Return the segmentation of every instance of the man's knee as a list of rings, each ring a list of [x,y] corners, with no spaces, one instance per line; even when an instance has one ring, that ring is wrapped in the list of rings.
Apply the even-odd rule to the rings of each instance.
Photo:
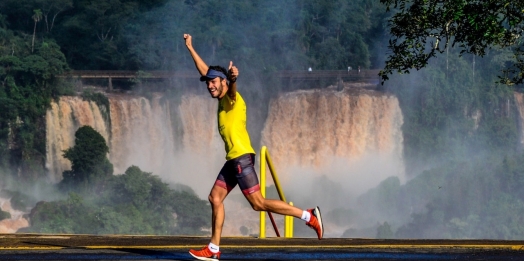
[[[208,201],[209,201],[211,205],[214,205],[216,201],[216,197],[214,197],[211,193],[208,197]]]
[[[225,197],[225,195],[220,194],[222,193],[217,193],[216,191],[212,191],[209,195],[208,197],[208,201],[209,201],[211,205],[216,206],[221,205]],[[224,193],[227,195],[227,192]]]
[[[252,194],[248,197],[247,198],[253,210],[258,211],[264,211],[266,210],[265,203],[265,199],[262,197],[257,197],[256,195]]]
[[[256,211],[264,211],[266,210],[263,203],[259,202],[250,202],[251,204],[252,209]]]

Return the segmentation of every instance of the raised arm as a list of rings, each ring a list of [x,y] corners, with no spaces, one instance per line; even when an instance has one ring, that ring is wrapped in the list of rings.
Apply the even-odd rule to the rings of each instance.
[[[227,94],[232,100],[236,100],[236,89],[237,91],[236,82],[237,78],[239,74],[238,68],[235,66],[233,66],[233,62],[231,60],[229,65],[228,72],[228,78],[229,82]]]
[[[192,45],[192,39],[191,35],[187,34],[184,34],[185,43],[192,57],[194,62],[197,69],[201,75],[201,76],[205,76],[208,70],[208,66],[197,53],[194,49]]]

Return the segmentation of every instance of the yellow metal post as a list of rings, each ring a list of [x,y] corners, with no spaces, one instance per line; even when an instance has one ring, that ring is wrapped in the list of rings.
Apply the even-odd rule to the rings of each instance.
[[[274,167],[268,151],[267,152],[267,148],[264,146],[263,148],[266,159],[273,179],[278,193],[281,200],[285,202],[286,202],[286,199],[282,189],[279,181],[278,176]]]
[[[289,216],[289,237],[292,238],[293,238],[294,234],[294,218],[293,216]],[[294,206],[292,201],[291,203],[290,201],[290,205],[293,206]]]
[[[262,146],[260,154],[260,188],[261,194],[265,199],[266,195],[266,163],[269,168],[279,196],[282,201],[286,202],[286,199],[279,181],[278,176],[272,162],[268,151],[266,146]],[[285,228],[284,237],[290,238],[293,237],[293,216],[284,216],[284,224]],[[265,227],[265,212],[261,210],[260,215],[260,229],[259,238],[266,238]],[[293,206],[292,202],[288,203]]]
[[[288,238],[292,238],[293,236],[293,216],[285,216],[285,220],[284,218],[285,224],[285,237]],[[292,206],[293,206],[293,203],[291,202],[288,203]]]
[[[260,188],[261,194],[265,199],[266,193],[266,175],[265,171],[266,159],[266,150],[267,150],[266,146],[263,146],[261,150],[260,157]],[[266,238],[265,227],[265,211],[260,211],[260,225],[259,238]]]

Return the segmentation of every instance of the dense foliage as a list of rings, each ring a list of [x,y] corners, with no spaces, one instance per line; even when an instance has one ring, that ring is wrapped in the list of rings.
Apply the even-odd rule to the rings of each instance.
[[[392,54],[387,59],[385,68],[381,73],[383,80],[387,80],[389,74],[395,71],[407,73],[412,69],[420,69],[426,66],[430,58],[434,58],[437,54],[449,51],[450,46],[459,48],[461,53],[470,53],[475,55],[484,56],[487,50],[494,47],[511,49],[513,56],[501,77],[503,83],[514,84],[522,83],[524,79],[524,65],[523,60],[524,50],[522,45],[524,24],[524,2],[511,0],[495,1],[464,1],[412,0],[380,0],[395,13],[390,20],[390,32],[392,37],[389,43],[389,48]]]
[[[209,227],[208,220],[210,213],[207,201],[201,200],[192,192],[172,190],[156,176],[142,171],[137,166],[131,166],[121,175],[113,175],[113,167],[107,158],[108,148],[103,137],[91,127],[83,126],[75,132],[75,146],[65,151],[64,156],[72,162],[72,170],[63,172],[63,180],[57,185],[63,190],[69,191],[68,199],[49,202],[39,202],[31,211],[30,217],[31,227],[26,231],[45,233],[123,234],[202,234],[202,228]]]
[[[123,175],[110,176],[106,185],[95,194],[83,192],[76,193],[71,192],[67,199],[50,202],[39,202],[31,212],[30,217],[31,226],[25,231],[43,233],[71,233],[94,234],[156,234],[160,235],[177,234],[195,235],[202,234],[202,229],[209,227],[210,209],[206,201],[199,199],[194,193],[172,190],[156,176],[142,171],[137,166],[130,166]]]
[[[451,161],[444,165],[427,170],[404,185],[395,177],[385,180],[376,188],[361,196],[359,203],[378,216],[387,216],[390,225],[388,238],[451,238],[456,239],[479,238],[506,239],[521,239],[524,232],[522,224],[522,217],[519,213],[524,210],[524,196],[521,190],[524,180],[524,159],[522,154],[507,156],[502,158],[496,157],[462,161]],[[383,225],[378,227],[377,232],[383,236],[389,230]]]
[[[4,169],[3,173],[10,173],[8,166],[16,166],[22,174],[21,178],[26,181],[33,181],[44,173],[43,169],[45,156],[45,128],[44,116],[52,98],[58,97],[65,89],[58,81],[55,76],[69,69],[66,60],[55,41],[51,39],[44,39],[31,46],[30,35],[23,32],[16,32],[8,29],[5,15],[0,14],[0,164]]]
[[[184,70],[193,66],[191,60],[187,55],[181,37],[183,33],[193,34],[195,47],[207,62],[223,64],[230,60],[235,61],[244,71],[249,70],[272,72],[276,70],[304,70],[310,66],[314,69],[344,69],[349,66],[367,68],[371,66],[378,66],[377,57],[371,54],[371,49],[375,48],[376,39],[381,37],[382,28],[381,19],[373,19],[385,12],[375,1],[345,1],[341,0],[327,1],[296,0],[290,1],[235,1],[225,4],[221,1],[170,1],[164,7],[145,14],[129,32],[129,38],[138,44],[131,50],[144,69],[161,68],[179,70]],[[216,10],[221,10],[220,15],[216,14]]]
[[[104,138],[95,130],[90,126],[82,126],[75,132],[75,143],[74,147],[65,150],[63,156],[70,161],[72,165],[72,169],[64,172],[60,186],[66,190],[84,190],[95,189],[95,192],[101,189],[113,174],[113,166],[107,158],[109,149]]]
[[[458,56],[459,50],[451,49],[449,57],[445,59],[437,59],[431,62],[425,70],[418,72],[414,72],[408,77],[398,75],[385,84],[385,88],[397,95],[403,112],[404,122],[403,128],[405,157],[408,162],[408,173],[417,174],[412,171],[434,165],[443,164],[448,160],[471,158],[496,153],[514,153],[519,139],[517,115],[512,87],[496,83],[497,70],[505,61],[504,52],[491,50],[484,58],[468,55]]]
[[[264,69],[305,69],[309,66],[319,69],[344,69],[348,66],[368,68],[374,57],[369,50],[374,48],[373,43],[380,37],[383,24],[375,17],[385,13],[376,1],[368,0],[351,1],[337,0],[329,1],[307,0],[277,1],[251,1],[237,0],[225,2],[216,0],[209,1],[195,0],[125,0],[103,1],[71,0],[50,1],[44,0],[5,0],[0,3],[0,9],[5,11],[5,20],[13,30],[33,33],[35,28],[37,39],[52,38],[60,45],[71,67],[75,69],[129,69],[133,70],[168,69],[187,69],[192,65],[186,54],[182,39],[183,32],[195,35],[197,49],[209,63],[223,63],[231,59],[238,61],[243,68]],[[34,10],[41,10],[43,20],[33,20]]]

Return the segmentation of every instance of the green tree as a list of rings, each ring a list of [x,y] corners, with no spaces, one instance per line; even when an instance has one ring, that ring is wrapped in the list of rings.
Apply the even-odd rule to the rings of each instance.
[[[521,217],[517,213],[523,209],[523,195],[518,188],[521,184],[524,167],[522,163],[523,153],[509,154],[505,156],[477,157],[460,161],[448,161],[444,164],[427,170],[395,189],[396,193],[390,193],[390,188],[385,184],[381,184],[360,197],[359,202],[369,206],[362,211],[372,213],[370,222],[377,222],[371,218],[375,216],[388,216],[387,224],[400,225],[393,237],[402,238],[451,238],[455,239],[474,238],[517,239],[521,237],[522,232]],[[390,212],[385,205],[395,205],[396,212]],[[385,224],[381,220],[381,233],[387,231]]]
[[[135,166],[130,166],[123,175],[111,176],[105,186],[101,187],[97,193],[93,193],[89,190],[80,190],[76,193],[69,193],[68,199],[49,202],[38,202],[30,213],[31,227],[26,231],[42,233],[79,233],[102,234],[150,234],[165,235],[169,234],[200,235],[204,233],[203,228],[209,227],[209,221],[210,209],[206,201],[198,198],[193,192],[172,190],[158,177],[146,172]],[[92,187],[97,184],[87,184]]]
[[[127,39],[134,44],[129,48],[133,58],[144,69],[175,69],[193,66],[179,37],[188,32],[194,36],[196,47],[203,58],[211,63],[233,60],[237,61],[240,67],[269,72],[273,70],[305,70],[309,65],[317,69],[343,69],[349,66],[367,68],[371,67],[368,36],[382,36],[383,28],[379,26],[383,20],[384,8],[375,1],[342,1],[297,0],[285,1],[270,0],[261,2],[245,1],[171,1],[162,8],[156,9],[137,18],[132,25],[125,28]],[[212,11],[218,8],[224,11],[223,15],[215,16]],[[180,25],[173,29],[169,24]],[[238,29],[232,31],[228,29],[232,26]],[[179,16],[170,16],[177,12]]]
[[[73,1],[74,7],[61,15],[56,24],[55,29],[51,34],[63,48],[69,62],[74,69],[130,69],[134,70],[139,69],[135,61],[129,51],[130,42],[125,38],[125,31],[126,27],[134,27],[137,22],[133,21],[139,17],[150,8],[156,7],[161,4],[167,2],[167,0],[144,1],[138,0],[113,0],[109,1]]]
[[[521,45],[522,37],[521,31],[524,25],[524,2],[508,0],[496,1],[464,1],[412,0],[380,0],[389,10],[393,10],[393,15],[389,21],[391,38],[389,45],[391,55],[387,58],[385,67],[380,73],[384,82],[389,79],[388,75],[395,71],[408,74],[411,69],[420,69],[426,67],[430,59],[440,53],[448,52],[449,47],[457,46],[461,53],[469,53],[480,56],[484,56],[489,48],[506,48],[513,51],[512,65],[504,71],[502,82],[507,84],[522,83],[524,79],[524,65],[523,60],[524,50]]]
[[[126,203],[130,203],[139,209],[146,209],[151,198],[149,197],[153,196],[159,200],[169,195],[167,186],[162,183],[157,183],[161,181],[150,173],[142,172],[137,166],[131,166],[126,170],[124,175],[118,177],[116,182],[113,186],[114,190],[112,191],[113,195],[112,201],[118,204]],[[158,194],[154,195],[151,193],[155,190]],[[154,187],[155,185],[160,187]]]
[[[28,229],[31,231],[41,233],[78,233],[79,230],[89,228],[92,222],[89,222],[91,209],[84,205],[84,201],[82,197],[74,193],[70,193],[68,199],[54,202],[46,202],[42,201],[36,204],[36,205],[32,210],[30,214],[31,227]],[[82,222],[81,225],[77,225],[77,222]]]
[[[59,14],[73,7],[73,0],[55,0],[51,1],[45,0],[34,0],[36,6],[39,6],[42,11],[42,15],[45,22],[46,30],[47,33],[50,33],[53,29],[56,19]],[[51,19],[51,21],[48,20]]]
[[[419,170],[451,160],[463,159],[488,153],[486,149],[492,152],[497,151],[504,153],[514,151],[518,139],[517,122],[512,119],[514,112],[510,106],[514,96],[511,86],[495,83],[501,59],[504,53],[493,49],[483,57],[476,57],[477,67],[472,62],[474,56],[467,54],[460,56],[460,50],[451,47],[448,60],[438,59],[431,60],[425,70],[413,72],[409,75],[404,76],[394,75],[383,87],[397,95],[403,113],[404,123],[402,127],[404,139],[404,157],[407,163],[408,175],[415,175]]]
[[[152,175],[152,173],[144,172],[136,166],[132,166],[127,169],[123,175],[115,176],[109,191],[108,189],[101,204],[108,205],[113,205],[115,210],[126,215],[135,216],[132,220],[136,223],[137,218],[144,223],[144,228],[148,228],[149,230],[134,227],[131,233],[182,234],[202,234],[202,228],[209,227],[209,220],[210,210],[207,202],[198,198],[193,192],[172,190],[156,176]]]
[[[75,146],[64,151],[63,157],[71,161],[72,167],[71,171],[64,171],[63,175],[63,179],[60,185],[65,189],[81,188],[86,189],[92,189],[101,190],[100,186],[104,185],[109,177],[113,175],[113,166],[107,158],[109,150],[104,138],[95,130],[89,126],[82,126],[75,132]]]
[[[519,213],[524,210],[524,203],[522,200],[505,193],[499,193],[501,194],[494,195],[492,199],[488,201],[483,211],[480,216],[482,217],[480,224],[482,224],[483,234],[482,236],[486,238],[502,239],[507,240],[521,238],[524,232],[523,217]]]
[[[38,44],[35,43],[33,51],[31,44],[28,40],[32,36],[19,32],[15,32],[5,28],[0,28],[0,146],[0,163],[8,174],[10,169],[20,169],[21,176],[18,180],[34,181],[34,179],[45,174],[43,170],[45,155],[45,113],[50,104],[52,98],[55,98],[63,92],[58,86],[59,79],[54,76],[62,73],[68,69],[65,58],[58,45],[52,40],[48,39]]]
[[[36,28],[37,24],[42,18],[42,11],[40,9],[36,9],[35,11],[34,9],[34,13],[32,17],[32,18],[34,21],[34,26],[32,42],[32,46],[31,53],[33,53],[34,49],[34,45],[36,33]]]

